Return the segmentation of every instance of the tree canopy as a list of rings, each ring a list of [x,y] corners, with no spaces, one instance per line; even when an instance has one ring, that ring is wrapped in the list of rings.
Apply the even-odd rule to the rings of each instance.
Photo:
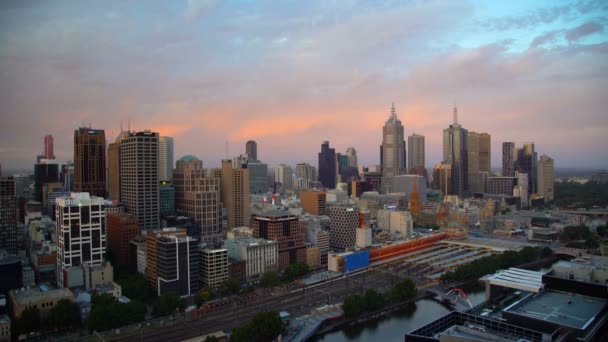
[[[265,342],[272,341],[284,332],[285,328],[277,311],[268,311],[266,312],[261,312],[255,315],[252,320],[243,326],[240,327],[233,330],[230,336],[230,342],[243,342],[247,341],[260,342]]]
[[[157,297],[154,304],[153,308],[153,312],[156,317],[160,317],[165,316],[181,311],[185,309],[185,304],[178,295],[172,292],[168,292]]]

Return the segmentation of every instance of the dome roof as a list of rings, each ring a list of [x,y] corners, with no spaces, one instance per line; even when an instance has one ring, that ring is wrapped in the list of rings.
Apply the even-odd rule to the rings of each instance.
[[[179,161],[188,162],[192,161],[196,161],[200,160],[200,159],[194,156],[190,155],[186,155],[179,159]]]

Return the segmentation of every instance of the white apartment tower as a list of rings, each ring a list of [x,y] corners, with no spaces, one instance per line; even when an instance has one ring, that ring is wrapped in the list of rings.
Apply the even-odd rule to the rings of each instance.
[[[59,287],[69,287],[70,281],[67,275],[72,267],[82,267],[85,262],[93,266],[101,266],[105,257],[106,247],[106,240],[105,223],[106,215],[104,205],[105,201],[103,198],[90,196],[89,193],[71,193],[70,196],[56,198],[56,216],[58,240],[57,253],[57,282]]]
[[[174,161],[174,138],[170,137],[162,136],[159,139],[159,181],[171,181]]]

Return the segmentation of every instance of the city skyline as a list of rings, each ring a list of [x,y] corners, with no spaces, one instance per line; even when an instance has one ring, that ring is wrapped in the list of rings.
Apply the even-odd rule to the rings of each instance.
[[[124,126],[136,131],[149,129],[175,138],[175,156],[196,155],[209,167],[219,166],[228,140],[229,158],[245,152],[245,141],[256,140],[262,161],[271,164],[308,162],[315,166],[319,143],[327,139],[340,152],[354,146],[361,164],[379,164],[377,147],[382,141],[379,133],[394,100],[406,137],[415,132],[426,137],[426,168],[441,162],[442,131],[450,122],[454,101],[459,109],[459,120],[466,129],[492,134],[492,167],[500,167],[502,141],[533,142],[538,150],[555,158],[557,167],[605,168],[608,121],[605,98],[608,37],[605,27],[608,5],[601,2],[522,2],[504,6],[490,2],[366,4],[339,4],[295,3],[282,5],[203,1],[152,4],[102,3],[91,12],[91,4],[62,2],[44,3],[7,3],[0,5],[1,42],[4,48],[0,57],[1,113],[7,119],[0,129],[0,158],[4,169],[29,169],[42,151],[44,135],[53,134],[56,159],[72,160],[71,132],[84,124],[104,130],[109,144]]]

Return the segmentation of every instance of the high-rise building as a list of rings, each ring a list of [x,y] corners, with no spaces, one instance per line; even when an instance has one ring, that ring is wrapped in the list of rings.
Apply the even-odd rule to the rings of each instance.
[[[160,295],[165,293],[172,292],[180,296],[190,296],[197,293],[200,289],[201,279],[200,281],[201,260],[196,239],[188,236],[179,236],[169,235],[159,237],[156,242],[157,282],[157,294]]]
[[[185,192],[193,189],[194,180],[196,179],[205,178],[205,170],[203,167],[203,162],[195,156],[187,155],[178,160],[176,163],[176,167],[173,171],[173,184],[175,191],[175,209],[185,211]]]
[[[104,206],[105,201],[103,198],[91,196],[87,192],[81,193],[72,192],[69,196],[61,197],[56,200],[56,217],[58,238],[57,249],[57,282],[59,287],[75,287],[84,281],[82,267],[86,263],[92,266],[102,266],[105,258],[106,248],[106,214]]]
[[[503,142],[502,147],[502,176],[507,177],[513,177],[515,174],[515,142]]]
[[[415,173],[416,168],[425,167],[425,136],[413,133],[415,134],[408,136],[408,163],[409,173]]]
[[[108,198],[111,200],[120,200],[120,142],[118,141],[108,145],[108,151],[107,155],[108,161]]]
[[[82,127],[74,131],[74,191],[79,192],[87,192],[94,196],[105,197],[106,187],[106,159],[105,134],[104,130],[97,129],[93,129],[86,127]]]
[[[479,172],[486,172],[489,174],[491,171],[491,135],[487,133],[479,133]]]
[[[120,202],[124,204],[127,212],[136,216],[141,230],[156,229],[159,227],[159,190],[158,167],[158,133],[147,130],[140,132],[131,132],[121,140],[120,147]]]
[[[318,155],[318,172],[319,180],[324,188],[332,189],[336,187],[336,156],[335,149],[329,147],[329,141],[324,141],[321,146],[321,151]]]
[[[171,137],[161,136],[158,141],[159,169],[159,181],[172,181],[172,175],[174,159],[174,138]]]
[[[250,221],[250,209],[249,204],[250,200],[249,172],[248,168],[233,168],[230,160],[222,160],[221,188],[222,194],[222,202],[228,213],[228,229],[244,226],[248,226]]]
[[[322,191],[312,190],[300,191],[300,200],[302,209],[307,212],[313,215],[326,215],[326,192]]]
[[[117,264],[127,267],[133,265],[135,260],[131,260],[130,247],[130,241],[141,233],[136,217],[130,214],[124,213],[107,213],[107,245],[108,251],[112,252],[115,258]]]
[[[448,195],[456,195],[462,198],[468,190],[468,152],[468,138],[467,140],[468,131],[461,126],[457,120],[457,108],[454,108],[454,122],[448,128],[443,130],[443,163],[451,165],[452,181],[452,192]]]
[[[282,211],[265,212],[263,215],[253,215],[251,225],[253,232],[253,237],[276,241],[278,244],[278,266],[280,270],[285,269],[288,265],[300,262],[306,262],[306,248],[303,238],[303,234],[300,228],[298,217]]]
[[[534,143],[524,143],[522,148],[516,148],[516,154],[517,158],[515,162],[515,171],[528,174],[528,179],[529,183],[528,190],[530,194],[537,193],[537,153],[535,152]]]
[[[247,166],[249,170],[249,176],[250,192],[251,194],[266,193],[269,187],[268,184],[268,165],[264,163],[254,160],[248,161]]]
[[[35,164],[34,173],[35,180],[34,187],[34,200],[41,202],[43,201],[43,185],[47,183],[55,183],[59,182],[59,167],[55,160],[50,160],[42,159],[39,163]]]
[[[468,193],[482,192],[481,188],[482,188],[480,173],[479,158],[480,160],[480,134],[472,131],[468,132],[467,139],[468,151],[467,172]]]
[[[440,163],[442,164],[436,164],[434,168],[433,175],[433,188],[442,192],[444,196],[449,194],[453,192],[452,172],[451,168],[453,167],[449,164]]]
[[[356,243],[356,231],[360,226],[360,216],[358,207],[349,205],[337,205],[329,207],[330,227],[329,231],[330,235],[330,247],[335,249],[342,250],[349,248],[354,247]]]
[[[217,289],[224,280],[228,279],[228,272],[229,266],[227,249],[223,248],[220,249],[204,248],[201,250],[202,260],[202,286],[206,288]]]
[[[44,138],[45,151],[44,154],[44,159],[55,159],[54,150],[53,136],[51,134],[47,134]]]
[[[404,128],[401,122],[397,117],[394,103],[391,108],[391,114],[389,118],[386,122],[383,128],[383,141],[380,149],[381,151],[381,160],[383,177],[387,177],[399,175],[407,173],[406,164],[406,155],[404,135]]]
[[[538,194],[544,198],[545,203],[550,202],[554,200],[554,186],[555,182],[554,161],[552,158],[546,155],[541,155],[538,162]]]
[[[488,182],[487,193],[492,194],[500,194],[509,196],[513,196],[514,189],[517,185],[517,177],[489,177]]]
[[[346,155],[348,159],[348,166],[351,167],[357,168],[358,166],[358,161],[356,151],[354,147],[348,147],[346,151]]]
[[[248,140],[246,144],[246,151],[247,157],[249,161],[256,161],[258,160],[257,153],[257,144],[255,141],[251,140]]]
[[[164,215],[169,214],[175,212],[175,190],[171,182],[163,180],[159,182],[159,209],[160,215]]]
[[[158,290],[158,267],[157,246],[157,242],[161,237],[166,236],[186,237],[187,233],[186,229],[172,228],[165,228],[161,229],[151,230],[145,232],[146,240],[146,260],[145,262],[146,266],[145,270],[148,283],[154,290]]]
[[[292,188],[293,183],[292,176],[292,167],[284,164],[280,164],[279,166],[275,168],[275,183],[280,183],[282,192],[283,193]]]
[[[0,249],[5,250],[8,254],[15,255],[17,254],[17,234],[18,216],[17,207],[16,184],[13,177],[0,177]]]

